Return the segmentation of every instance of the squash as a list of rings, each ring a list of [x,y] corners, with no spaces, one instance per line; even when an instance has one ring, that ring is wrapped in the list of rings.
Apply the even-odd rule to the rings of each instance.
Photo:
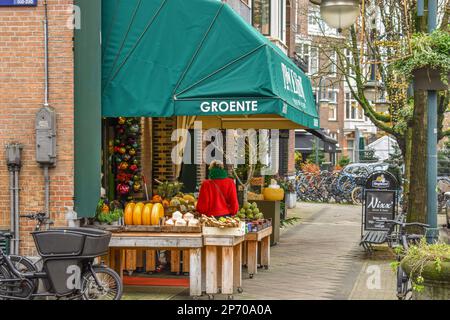
[[[142,225],[142,215],[144,207],[144,205],[143,203],[139,203],[135,205],[133,212],[133,225]]]
[[[164,217],[164,207],[159,203],[153,205],[151,216],[151,225],[159,225],[160,219]]]
[[[151,218],[152,214],[153,204],[149,203],[151,204],[146,204],[144,207],[142,215],[142,224],[145,225],[151,225]]]
[[[136,204],[132,202],[130,203],[128,203],[125,209],[124,215],[124,219],[125,225],[132,225],[133,223],[133,214],[134,208]]]

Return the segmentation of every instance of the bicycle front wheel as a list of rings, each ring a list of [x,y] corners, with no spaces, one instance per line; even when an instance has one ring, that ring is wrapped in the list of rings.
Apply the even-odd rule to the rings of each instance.
[[[85,272],[82,278],[81,291],[83,300],[120,300],[122,296],[123,292],[123,287],[122,282],[118,274],[113,270],[109,268],[98,266],[94,266],[93,269],[95,275],[99,282],[99,285],[93,275],[91,271]]]

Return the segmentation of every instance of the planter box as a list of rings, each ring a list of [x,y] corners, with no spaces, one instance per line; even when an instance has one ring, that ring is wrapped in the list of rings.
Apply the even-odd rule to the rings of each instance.
[[[438,70],[426,68],[422,68],[415,70],[413,74],[414,78],[414,88],[417,90],[437,90],[435,91],[447,90],[449,87],[449,85],[444,84],[441,80],[440,74]],[[450,73],[448,76],[449,84],[450,82]]]
[[[424,290],[421,292],[413,292],[413,300],[450,300],[450,262],[442,262],[442,269],[440,273],[436,271],[434,263],[430,262],[423,267],[422,276],[424,279],[424,284],[423,282]],[[410,275],[412,269],[410,265],[407,261],[402,261],[402,267],[407,274]],[[413,275],[413,277],[417,277],[417,275]]]

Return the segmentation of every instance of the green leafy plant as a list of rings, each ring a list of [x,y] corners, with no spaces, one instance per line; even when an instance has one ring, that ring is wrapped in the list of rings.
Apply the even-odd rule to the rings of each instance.
[[[159,184],[157,188],[157,194],[161,196],[164,199],[170,199],[176,196],[180,193],[183,188],[184,184],[177,181],[173,182],[167,182],[169,181],[162,182],[155,179],[155,181]]]
[[[340,158],[339,163],[338,163],[340,167],[344,168],[345,167],[349,164],[350,164],[350,158],[346,156],[344,156]]]
[[[411,246],[403,259],[401,263],[405,270],[410,269],[410,277],[413,283],[413,289],[418,292],[424,291],[424,283],[428,277],[439,278],[446,278],[449,273],[450,275],[450,270],[444,270],[444,263],[449,269],[450,257],[450,245],[444,243],[428,244],[424,238],[418,245]]]
[[[108,213],[104,212],[101,212],[101,213],[97,215],[97,220],[101,223],[105,223],[110,224],[119,221],[123,216],[123,209],[115,208],[114,210]]]
[[[412,53],[395,62],[394,67],[401,73],[411,78],[415,70],[426,67],[437,70],[440,72],[442,82],[448,85],[448,75],[450,72],[450,33],[440,30],[436,30],[430,34],[419,33],[413,35],[410,42],[411,44]]]

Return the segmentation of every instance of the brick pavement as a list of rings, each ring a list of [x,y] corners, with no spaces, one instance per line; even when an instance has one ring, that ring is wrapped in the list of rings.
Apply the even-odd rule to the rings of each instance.
[[[386,248],[380,248],[374,256],[369,259],[365,254],[363,249],[359,247],[361,208],[357,206],[334,205],[328,204],[300,204],[298,208],[289,212],[290,217],[297,217],[301,219],[299,223],[282,230],[281,240],[278,245],[272,248],[271,260],[272,264],[270,270],[261,270],[254,278],[250,280],[244,268],[243,283],[244,293],[235,295],[235,300],[246,300],[251,299],[264,300],[268,299],[283,300],[292,300],[297,299],[306,300],[353,299],[357,300],[376,299],[390,300],[395,298],[395,275],[390,268],[390,263],[394,259]],[[176,290],[172,288],[127,288],[126,299],[188,299],[187,290]],[[217,299],[224,298],[219,295]]]

